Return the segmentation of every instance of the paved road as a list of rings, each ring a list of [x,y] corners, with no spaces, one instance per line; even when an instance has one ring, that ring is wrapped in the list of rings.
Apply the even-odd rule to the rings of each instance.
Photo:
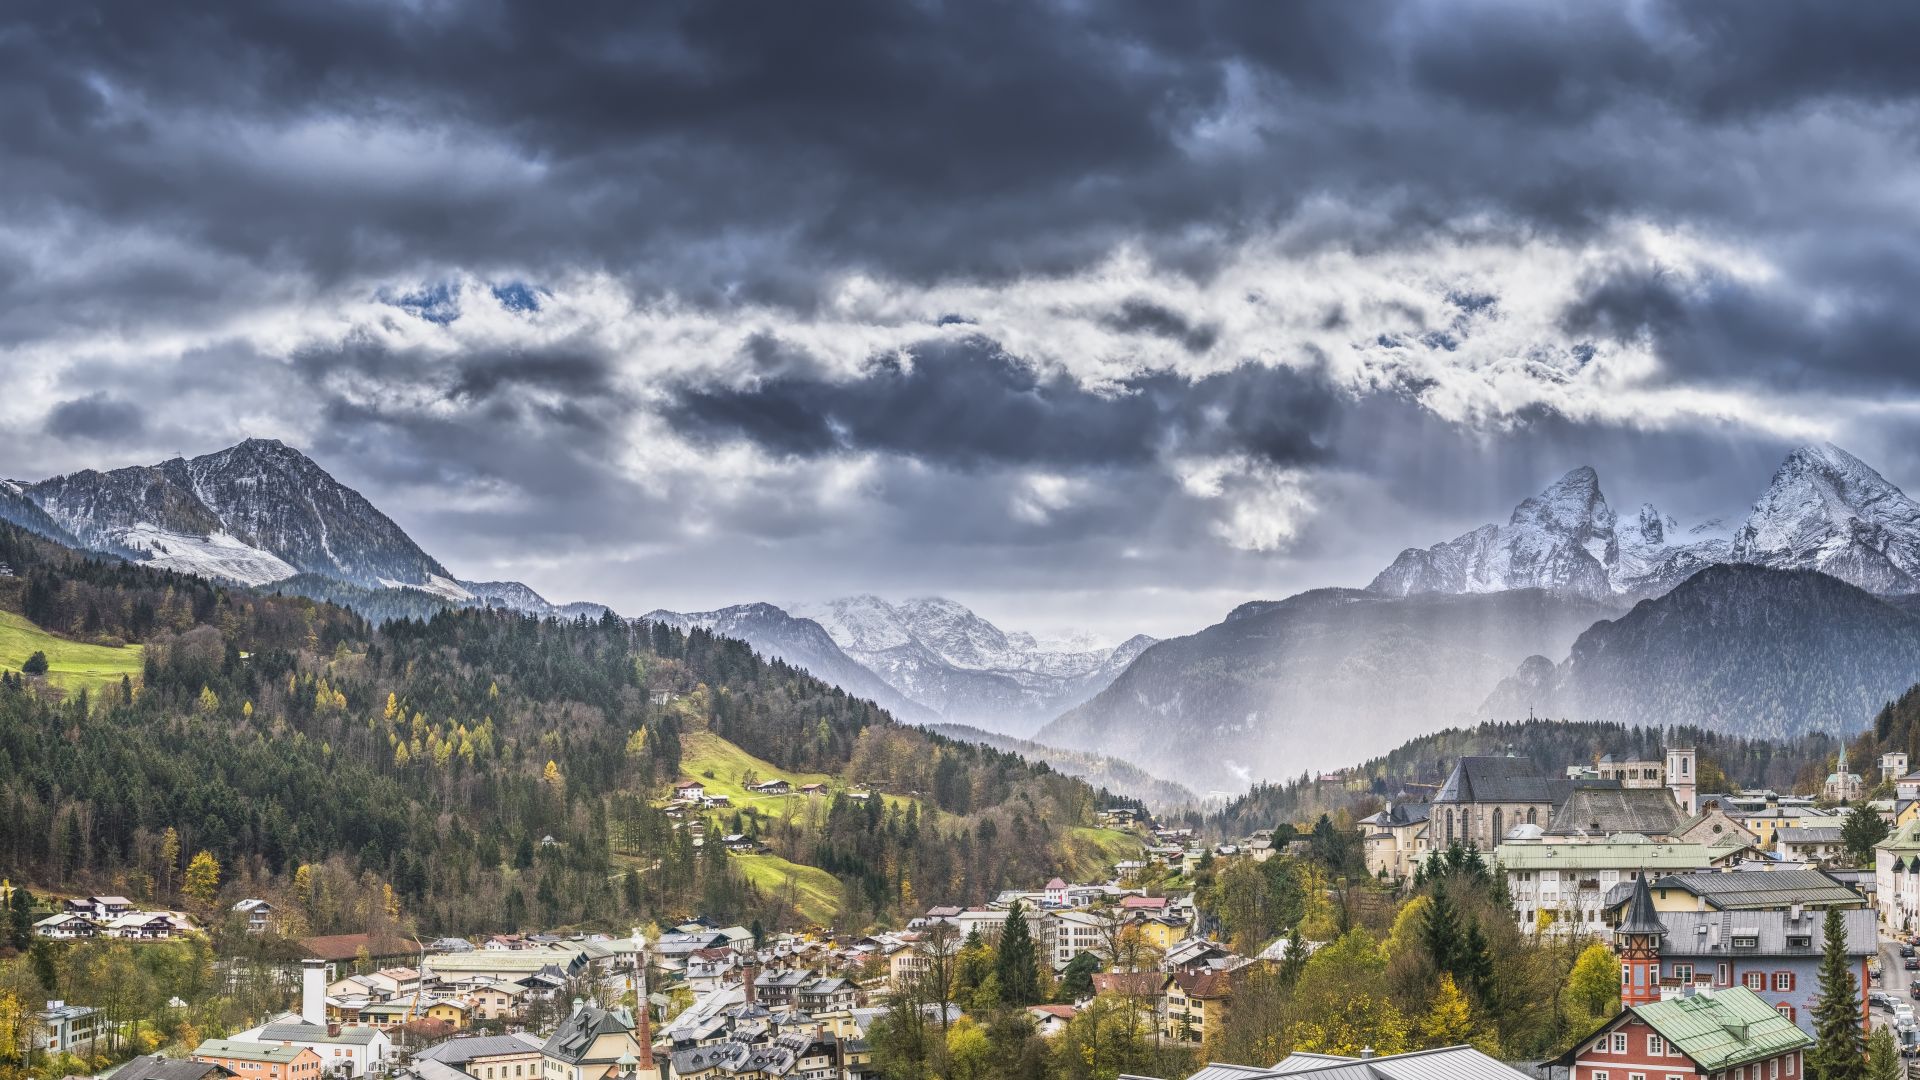
[[[1904,960],[1900,954],[1898,942],[1888,939],[1881,942],[1879,959],[1882,978],[1877,987],[1897,1001],[1904,1001],[1920,1006],[1909,995],[1911,986],[1917,973],[1905,971]],[[1871,1012],[1873,1026],[1878,1027],[1891,1023],[1891,1014],[1886,1010],[1876,1007]]]

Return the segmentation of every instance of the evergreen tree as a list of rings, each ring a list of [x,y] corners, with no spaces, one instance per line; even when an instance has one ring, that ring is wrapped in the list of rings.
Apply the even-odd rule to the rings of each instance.
[[[45,675],[49,668],[49,661],[44,651],[34,651],[23,665],[22,670],[26,675],[39,676]]]
[[[1451,899],[1445,886],[1444,879],[1436,880],[1421,929],[1421,941],[1436,969],[1444,973],[1453,973],[1459,965],[1463,950],[1464,938],[1460,916]]]
[[[1857,863],[1865,863],[1872,858],[1875,845],[1888,836],[1889,826],[1863,801],[1855,806],[1845,820],[1842,830],[1842,838],[1849,856]]]
[[[1868,1041],[1869,1061],[1867,1071],[1868,1080],[1905,1080],[1907,1072],[1891,1027],[1881,1026],[1876,1028]]]
[[[1037,952],[1020,901],[1015,901],[1009,911],[997,952],[995,967],[1000,986],[1001,1000],[1009,1006],[1022,1007],[1039,1002]]]
[[[1805,1058],[1810,1080],[1866,1080],[1865,1039],[1862,1032],[1859,990],[1849,962],[1844,920],[1839,908],[1829,908],[1826,914],[1823,955],[1819,973],[1820,989],[1812,1007],[1816,1044]]]

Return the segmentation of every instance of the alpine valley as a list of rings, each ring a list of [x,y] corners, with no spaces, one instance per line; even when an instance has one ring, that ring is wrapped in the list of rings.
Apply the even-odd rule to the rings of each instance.
[[[1238,606],[1217,624],[1173,640],[1047,640],[999,627],[951,599],[860,596],[801,604],[750,603],[698,612],[649,611],[648,622],[736,639],[912,723],[935,725],[952,737],[989,742],[1162,803],[1191,790],[1230,794],[1255,783],[1349,763],[1458,722],[1549,716],[1785,737],[1851,729],[1920,676],[1920,506],[1865,463],[1831,444],[1794,450],[1739,524],[1685,524],[1653,505],[1616,514],[1594,468],[1576,467],[1497,523],[1399,555],[1364,588],[1324,588]],[[497,607],[569,620],[608,614],[598,603],[554,604],[521,582],[463,580],[416,544],[399,525],[300,452],[273,440],[250,440],[216,453],[152,465],[0,484],[0,519],[64,546],[107,552],[133,562],[346,605],[375,621],[469,607]]]

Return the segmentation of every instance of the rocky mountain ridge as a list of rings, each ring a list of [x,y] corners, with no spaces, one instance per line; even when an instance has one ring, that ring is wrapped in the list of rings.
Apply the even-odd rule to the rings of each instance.
[[[1712,521],[1682,533],[1676,520],[1646,503],[1633,518],[1618,519],[1602,494],[1597,472],[1587,465],[1574,469],[1538,495],[1520,502],[1505,525],[1488,525],[1430,547],[1405,549],[1367,588],[1386,595],[1489,593],[1522,588],[1541,588],[1577,596],[1641,598],[1660,595],[1708,565],[1746,563],[1774,568],[1818,570],[1883,595],[1920,591],[1920,506],[1869,466],[1831,443],[1794,449],[1778,469],[1743,523],[1725,537]]]

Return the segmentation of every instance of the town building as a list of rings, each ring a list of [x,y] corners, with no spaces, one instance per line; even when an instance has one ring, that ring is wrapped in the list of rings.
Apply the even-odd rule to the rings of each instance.
[[[1516,757],[1462,757],[1433,800],[1428,823],[1428,844],[1439,850],[1458,842],[1489,850],[1503,841],[1509,829],[1522,824],[1547,825],[1554,810],[1577,783],[1618,783],[1613,781],[1573,781],[1538,776],[1529,760]]]
[[[1909,758],[1907,753],[1902,751],[1890,751],[1882,754],[1879,760],[1880,778],[1882,782],[1893,781],[1907,774],[1908,770]]]
[[[1781,861],[1795,863],[1827,863],[1843,859],[1846,851],[1841,824],[1813,826],[1796,826],[1779,829],[1776,833],[1775,844],[1776,851]]]
[[[1519,926],[1525,933],[1548,928],[1557,933],[1600,933],[1610,892],[1623,883],[1632,883],[1646,874],[1700,871],[1713,865],[1711,852],[1700,845],[1653,841],[1643,836],[1624,835],[1590,843],[1545,843],[1538,840],[1515,840],[1494,849],[1494,859],[1506,873],[1510,900]]]
[[[258,1080],[320,1080],[323,1068],[321,1058],[310,1048],[229,1040],[209,1039],[201,1043],[191,1055],[193,1060],[220,1065],[238,1075]]]
[[[92,1006],[73,1005],[61,1000],[49,1000],[43,1009],[34,1014],[32,1041],[33,1049],[52,1055],[68,1053],[84,1056],[92,1054],[98,1041],[106,1034],[105,1014]]]
[[[1800,1080],[1804,1075],[1803,1053],[1814,1044],[1811,1038],[1750,990],[1738,987],[1624,1006],[1617,1015],[1550,1064],[1568,1069],[1570,1080],[1628,1080],[1633,1077],[1678,1080],[1717,1078],[1724,1080]]]
[[[1840,746],[1835,772],[1828,775],[1822,789],[1824,797],[1830,800],[1846,803],[1857,800],[1865,794],[1866,786],[1860,774],[1849,771],[1846,746],[1843,739]]]
[[[572,1012],[542,1046],[542,1080],[607,1080],[610,1074],[624,1075],[621,1062],[636,1062],[641,1048],[634,1036],[634,1021],[622,1010],[609,1010],[576,1000]]]
[[[1677,826],[1672,834],[1672,839],[1682,842],[1701,844],[1708,847],[1733,846],[1754,846],[1760,843],[1760,837],[1726,810],[1719,799],[1710,798],[1703,800],[1698,812]]]
[[[274,908],[267,900],[255,898],[247,898],[236,903],[231,910],[245,918],[245,928],[248,933],[260,934],[266,932],[270,927]]]
[[[1688,819],[1665,786],[1656,784],[1652,786],[1620,787],[1579,786],[1573,789],[1555,810],[1544,833],[1551,840],[1587,840],[1602,839],[1618,834],[1638,834],[1657,839],[1669,838]]]
[[[434,1061],[460,1071],[475,1080],[537,1080],[541,1075],[543,1057],[542,1042],[526,1033],[492,1036],[466,1036],[449,1039],[435,1046],[416,1052],[412,1057],[412,1062]]]
[[[1428,831],[1431,804],[1419,802],[1398,802],[1361,820],[1359,824],[1368,872],[1373,876],[1397,881],[1409,878],[1429,854]]]
[[[1733,911],[1785,910],[1797,904],[1804,908],[1822,910],[1829,907],[1864,908],[1868,902],[1863,895],[1823,871],[1810,868],[1781,869],[1722,873],[1670,874],[1650,881],[1656,908],[1662,912],[1694,910]],[[1628,898],[1623,890],[1608,899],[1610,908],[1624,903]]]
[[[157,1054],[136,1056],[107,1075],[106,1080],[227,1080],[236,1074],[218,1063],[196,1061],[189,1059],[170,1059]]]

